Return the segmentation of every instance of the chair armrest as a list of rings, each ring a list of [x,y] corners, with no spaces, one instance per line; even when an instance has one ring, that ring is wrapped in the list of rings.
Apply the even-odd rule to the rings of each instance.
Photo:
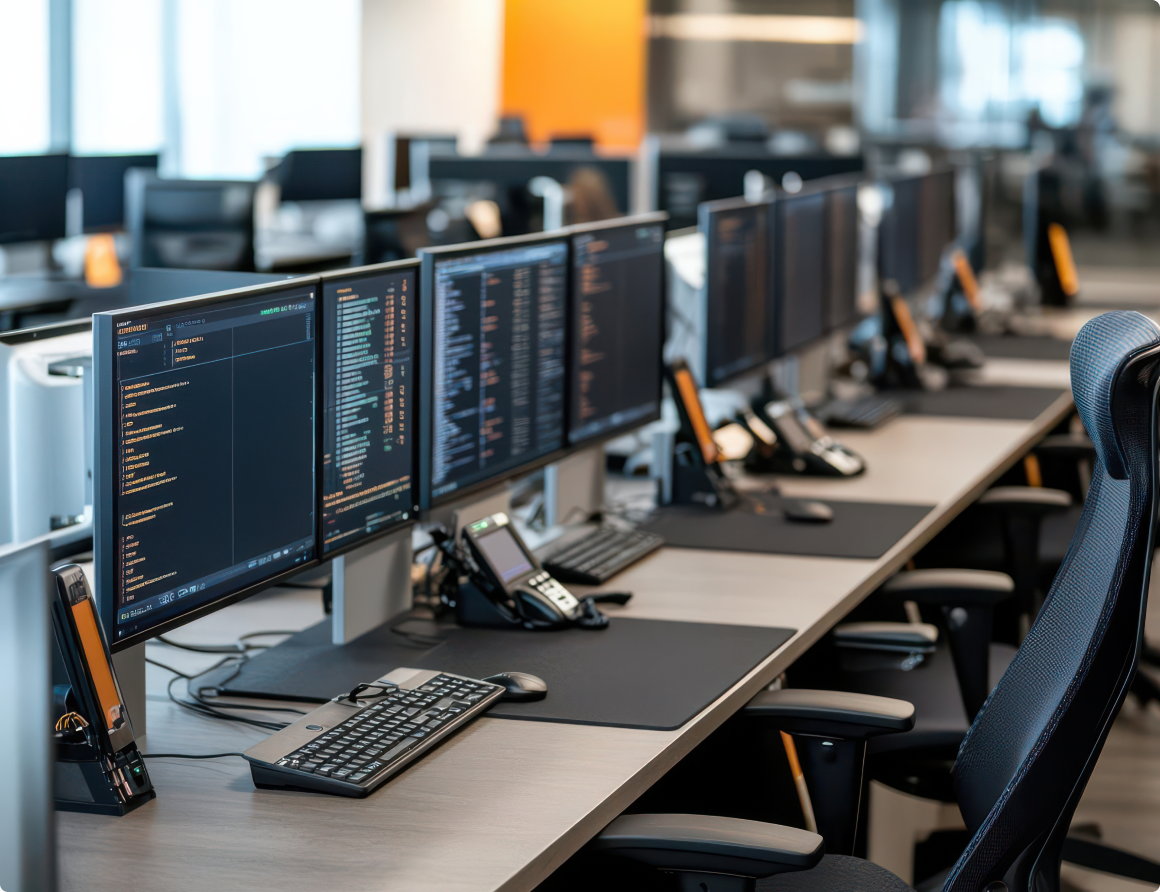
[[[1059,434],[1046,437],[1034,447],[1033,451],[1046,457],[1071,458],[1076,460],[1085,459],[1094,460],[1096,454],[1093,443],[1085,434],[1077,433],[1075,434]]]
[[[780,825],[724,817],[680,814],[632,814],[618,817],[590,843],[590,848],[670,871],[720,874],[738,877],[765,877],[784,872],[810,869],[820,862],[824,853],[823,838],[817,834]]]
[[[815,735],[842,740],[863,741],[871,737],[911,730],[915,722],[914,706],[906,701],[876,696],[833,691],[796,689],[759,692],[741,711],[744,716],[769,721],[785,732]]]
[[[869,650],[880,650],[911,653],[930,653],[934,651],[938,638],[938,629],[934,624],[924,623],[881,622],[856,622],[837,625],[832,632],[834,643],[840,647]]]
[[[1064,511],[1072,505],[1072,499],[1069,493],[1062,490],[1041,487],[1019,486],[992,487],[977,500],[978,505],[1035,517]]]
[[[898,573],[882,586],[882,592],[916,602],[948,606],[992,606],[1012,596],[1014,592],[1014,582],[1007,574],[991,571],[956,569],[926,569]]]

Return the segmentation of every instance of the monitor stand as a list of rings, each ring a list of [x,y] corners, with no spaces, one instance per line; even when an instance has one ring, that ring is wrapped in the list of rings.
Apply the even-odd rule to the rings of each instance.
[[[605,454],[601,444],[578,451],[545,468],[543,488],[544,497],[545,523],[547,527],[562,526],[577,520],[586,520],[601,511],[604,503],[605,477]]]
[[[135,738],[139,741],[147,734],[145,642],[128,648],[111,656],[113,664]]]
[[[332,613],[332,642],[337,645],[345,644],[410,608],[412,591],[410,574],[412,561],[411,526],[332,559],[333,608]]]

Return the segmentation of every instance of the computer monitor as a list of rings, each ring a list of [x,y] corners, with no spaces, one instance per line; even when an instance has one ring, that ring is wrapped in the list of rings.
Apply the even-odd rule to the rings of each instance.
[[[94,315],[95,479],[94,539],[98,601],[111,649],[120,650],[253,593],[316,562],[316,399],[318,279],[302,279]]]
[[[126,220],[131,241],[130,266],[214,270],[253,271],[255,267],[254,248],[254,207],[255,183],[242,181],[187,180],[160,178],[152,171],[132,169],[125,175],[125,202]]]
[[[572,278],[568,356],[570,404],[569,408],[568,443],[574,445],[607,438],[659,418],[662,392],[665,295],[664,280],[664,225],[668,215],[659,213],[575,227],[572,231]]]
[[[569,251],[568,238],[538,235],[478,242],[467,246],[425,249],[421,254],[421,416],[420,473],[423,507],[438,506],[562,456],[565,443],[566,322]]]
[[[417,355],[419,276],[417,259],[330,274],[323,277],[320,338],[322,342],[322,463],[319,507],[321,556],[326,559],[412,521],[418,509],[418,491],[414,472],[417,454],[418,371]]]
[[[0,156],[0,244],[52,240],[66,237],[66,198],[68,187],[69,156],[65,154],[43,154],[45,155]]]
[[[273,177],[280,186],[280,200],[285,201],[362,200],[362,148],[346,148],[342,149],[301,149],[288,152],[273,172]]]
[[[821,338],[824,333],[824,313],[827,301],[825,289],[826,196],[824,191],[803,191],[796,194],[780,196],[774,207],[775,217],[775,249],[776,313],[775,326],[780,354],[790,352]]]
[[[750,145],[726,145],[705,149],[684,148],[680,149],[659,148],[653,158],[655,207],[670,214],[669,229],[688,227],[696,223],[697,205],[703,202],[725,199],[743,194],[745,176],[750,171],[757,171],[779,186],[787,173],[796,173],[803,181],[863,171],[864,165],[862,156],[847,157],[822,155],[791,156],[775,155],[761,147]]]
[[[97,232],[124,229],[126,220],[124,199],[125,195],[125,175],[128,170],[136,168],[156,170],[159,162],[158,154],[137,154],[130,155],[71,156],[69,162],[69,188],[79,189],[83,198],[83,227],[85,232]]]
[[[629,210],[632,160],[596,155],[583,150],[563,149],[544,156],[523,147],[505,150],[502,154],[476,156],[434,155],[429,158],[429,174],[435,196],[460,203],[465,197],[495,200],[500,210],[504,233],[515,235],[527,232],[537,218],[540,200],[532,195],[527,186],[535,177],[550,177],[566,187],[578,171],[598,171],[619,214]]]
[[[830,332],[851,324],[857,319],[857,270],[859,254],[858,184],[854,181],[826,190],[826,244],[825,253],[826,295],[824,329]]]
[[[922,177],[899,178],[884,184],[887,200],[878,230],[879,280],[893,279],[897,284],[900,292],[905,295],[919,287],[923,281],[921,263],[919,256],[919,237]]]
[[[929,173],[921,179],[919,202],[918,252],[919,258],[919,283],[927,282],[937,275],[944,251],[956,239],[955,173],[952,169]]]
[[[715,387],[772,359],[769,287],[769,246],[770,202],[751,203],[736,198],[702,204],[698,210],[698,227],[706,241],[706,263],[702,320],[704,335],[704,377],[707,386]]]

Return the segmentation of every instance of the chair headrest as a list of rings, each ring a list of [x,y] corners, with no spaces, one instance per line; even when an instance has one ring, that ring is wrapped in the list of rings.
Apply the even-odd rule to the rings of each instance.
[[[1150,319],[1136,311],[1117,311],[1103,314],[1088,321],[1074,340],[1070,355],[1070,374],[1074,401],[1079,415],[1100,459],[1110,476],[1117,479],[1124,479],[1128,476],[1123,456],[1116,438],[1111,411],[1112,392],[1118,370],[1126,358],[1140,349],[1160,343],[1160,328]]]

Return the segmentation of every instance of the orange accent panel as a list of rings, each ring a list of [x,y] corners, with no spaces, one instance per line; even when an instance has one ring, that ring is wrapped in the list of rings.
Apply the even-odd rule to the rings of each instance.
[[[1068,236],[1065,229],[1057,223],[1051,223],[1048,228],[1049,243],[1061,287],[1065,295],[1072,297],[1078,294],[1079,288],[1078,276]]]
[[[545,142],[554,135],[591,134],[602,147],[635,149],[643,136],[645,111],[646,0],[506,0],[505,9],[502,91],[502,113],[523,115],[531,142]]]

